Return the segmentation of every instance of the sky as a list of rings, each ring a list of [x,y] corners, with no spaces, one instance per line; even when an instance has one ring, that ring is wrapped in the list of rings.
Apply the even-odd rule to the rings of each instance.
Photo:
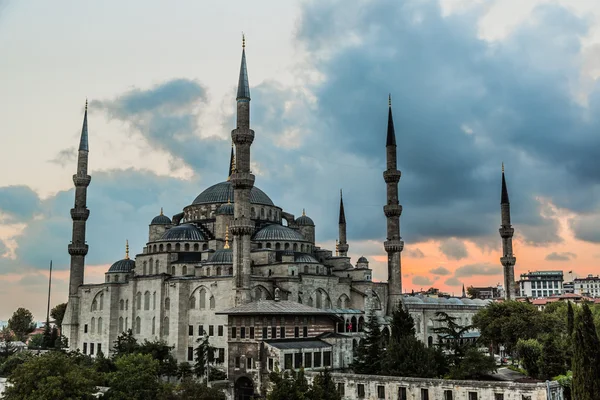
[[[599,273],[600,249],[600,87],[600,3],[590,0],[471,0],[241,1],[221,2],[184,0],[172,4],[156,1],[53,2],[0,0],[0,133],[3,146],[0,181],[0,319],[7,319],[17,307],[27,307],[37,319],[45,319],[48,267],[53,260],[52,305],[67,300],[71,222],[69,213],[74,197],[72,178],[85,101],[89,99],[90,183],[88,198],[86,283],[102,282],[109,265],[123,257],[127,238],[134,254],[140,253],[147,240],[149,222],[163,207],[167,215],[177,214],[204,189],[226,179],[243,31],[247,39],[247,57],[251,94],[251,124],[256,133],[251,155],[257,185],[286,211],[299,216],[303,208],[316,223],[317,244],[333,249],[337,235],[339,189],[343,187],[351,262],[363,255],[369,259],[376,280],[386,280],[384,180],[388,93],[392,98],[401,179],[400,184],[403,288],[408,291],[434,287],[459,295],[463,285],[495,285],[501,282],[500,202],[501,164],[505,164],[515,235],[516,275],[532,270],[564,270],[566,279]]]

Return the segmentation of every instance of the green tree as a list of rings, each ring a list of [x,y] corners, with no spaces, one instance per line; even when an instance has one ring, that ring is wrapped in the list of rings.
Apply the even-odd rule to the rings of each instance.
[[[539,378],[546,380],[550,380],[554,377],[563,374],[567,373],[565,350],[559,343],[559,338],[553,335],[546,335],[541,339],[542,351],[541,356],[539,359]]]
[[[579,400],[597,400],[600,392],[600,342],[595,327],[592,314],[588,304],[584,303],[575,319],[573,338],[573,347],[572,370],[573,374],[572,389],[573,398]]]
[[[134,354],[123,354],[115,360],[116,371],[111,373],[108,380],[110,389],[106,394],[106,399],[127,400],[137,400],[156,399],[161,390],[161,384],[159,380],[159,362],[147,354],[132,353]]]
[[[342,399],[341,395],[338,391],[334,382],[331,376],[329,369],[326,369],[314,378],[312,387],[308,390],[307,395],[307,399],[326,400],[340,400]]]
[[[81,364],[76,357],[72,357],[61,352],[50,352],[30,359],[16,367],[9,378],[9,385],[4,394],[4,400],[51,400],[62,399],[66,400],[95,399],[93,395],[96,391],[97,379],[91,367]]]
[[[276,370],[269,374],[269,378],[272,384],[271,390],[267,396],[267,400],[313,400],[307,396],[311,388],[308,384],[304,375],[303,368],[297,372],[295,370],[280,372]]]
[[[169,377],[173,377],[177,376],[178,369],[176,360],[171,353],[174,347],[175,346],[168,346],[166,342],[162,340],[152,341],[145,340],[142,344],[138,346],[137,351],[142,354],[147,354],[159,362],[159,375]]]
[[[178,373],[177,375],[179,379],[185,379],[193,377],[193,370],[191,364],[187,362],[183,362],[178,365]]]
[[[467,294],[471,299],[478,298],[480,293],[480,291],[476,289],[472,286],[471,286],[467,288]]]
[[[4,361],[13,354],[17,351],[17,350],[13,343],[15,339],[15,337],[11,330],[6,326],[0,329],[0,362]]]
[[[441,346],[449,350],[449,359],[451,366],[458,366],[461,362],[466,350],[466,345],[461,344],[461,340],[467,332],[473,329],[473,325],[463,326],[457,323],[457,318],[449,315],[444,312],[436,312],[436,321],[440,323],[439,327],[434,328],[433,332],[440,335],[445,344]]]
[[[28,347],[36,349],[44,347],[44,335],[42,334],[36,334],[31,336],[28,342]]]
[[[377,374],[381,372],[382,336],[378,319],[374,311],[371,311],[369,315],[367,323],[365,327],[365,336],[358,346],[352,367],[355,372],[361,374]]]
[[[197,339],[198,346],[194,350],[195,360],[195,364],[193,368],[196,376],[200,378],[205,378],[206,373],[211,364],[214,364],[215,360],[214,355],[215,348],[210,345],[208,336],[206,335],[202,337]]]
[[[574,313],[572,305],[570,301],[567,302],[568,305],[567,320],[567,334],[570,336],[568,337],[572,336],[574,328]]]
[[[391,329],[391,339],[399,340],[404,337],[409,336],[414,337],[416,332],[414,324],[414,320],[408,311],[400,304],[394,311],[392,315],[392,319],[390,327]]]
[[[117,358],[123,355],[132,354],[140,351],[139,350],[140,346],[135,338],[131,329],[127,331],[120,334],[114,342],[113,351],[113,357]]]
[[[62,327],[62,321],[63,321],[67,306],[67,303],[61,303],[52,308],[50,312],[50,316],[54,319],[56,325],[60,327]]]
[[[540,358],[543,350],[542,346],[537,339],[520,339],[517,343],[517,352],[522,363],[523,367],[527,372],[529,376],[536,378],[538,377],[540,372],[539,367]]]
[[[20,365],[24,363],[34,357],[32,353],[28,352],[19,352],[14,354],[7,358],[4,362],[0,364],[0,377],[9,377],[16,368]]]
[[[458,364],[451,369],[449,375],[450,379],[479,379],[487,375],[491,372],[496,370],[496,364],[494,358],[481,352],[474,345],[469,345],[464,351],[464,353]]]
[[[33,321],[33,317],[32,313],[28,310],[24,308],[18,308],[13,314],[11,318],[8,321],[8,326],[12,331],[16,337],[20,341],[25,342],[28,334],[35,330],[36,325]]]
[[[189,377],[182,380],[176,387],[173,394],[169,399],[178,400],[225,400],[226,397],[222,390],[208,387],[204,384],[196,381]]]

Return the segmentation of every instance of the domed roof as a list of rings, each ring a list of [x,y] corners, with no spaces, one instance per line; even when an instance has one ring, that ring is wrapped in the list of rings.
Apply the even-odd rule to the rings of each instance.
[[[439,304],[440,302],[438,298],[431,297],[427,296],[424,296],[422,300],[423,300],[424,303]]]
[[[163,214],[163,211],[161,207],[161,212],[158,216],[154,217],[152,221],[151,220],[151,225],[167,225],[172,223],[171,219]]]
[[[225,203],[227,204],[222,204],[217,210],[217,215],[234,215],[234,205],[231,203]]]
[[[423,304],[423,301],[419,298],[415,296],[406,296],[401,300],[406,304]]]
[[[469,298],[463,298],[462,300],[463,304],[467,305],[471,305],[475,304],[473,300]]]
[[[108,271],[110,273],[128,273],[130,272],[134,269],[135,265],[135,261],[128,258],[126,258],[118,261],[112,264]]]
[[[276,224],[272,224],[265,227],[259,231],[255,234],[253,240],[265,241],[269,240],[274,241],[306,241],[306,239],[298,232],[288,227],[281,225]]]
[[[368,261],[366,257],[362,256],[356,261],[359,263],[368,263]]]
[[[318,261],[312,256],[308,254],[298,253],[296,253],[295,258],[295,262],[300,263],[318,263]]]
[[[448,301],[449,304],[456,305],[464,305],[464,303],[458,298],[449,298]]]
[[[214,253],[213,254],[209,260],[209,263],[214,264],[233,264],[233,253],[232,249],[222,249],[218,250]]]
[[[162,235],[162,237],[158,240],[163,241],[204,241],[206,240],[204,236],[200,230],[195,226],[191,224],[182,224],[169,229]]]
[[[201,204],[226,203],[229,201],[234,202],[234,189],[229,181],[224,182],[218,183],[206,189],[196,197],[192,204],[194,205]],[[250,194],[250,202],[253,204],[257,204],[274,206],[274,204],[270,198],[261,190],[253,185]]]
[[[314,222],[310,217],[306,216],[304,209],[303,212],[301,216],[296,219],[296,224],[300,226],[315,226]]]
[[[473,301],[474,305],[480,305],[482,306],[487,304],[481,299],[477,298],[473,299]]]

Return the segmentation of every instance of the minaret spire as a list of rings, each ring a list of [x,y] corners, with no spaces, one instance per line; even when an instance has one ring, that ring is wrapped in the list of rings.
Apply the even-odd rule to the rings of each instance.
[[[232,141],[231,150],[230,160],[229,167],[229,171],[227,181],[229,181],[233,172],[234,172],[235,168],[235,162],[234,145]]]
[[[255,176],[250,172],[250,148],[255,136],[254,132],[250,127],[250,97],[245,50],[245,36],[243,36],[242,55],[237,94],[237,127],[231,133],[233,142],[235,146],[235,167],[231,174],[230,181],[233,188],[234,204],[234,217],[229,226],[229,230],[233,238],[233,263],[234,287],[236,291],[235,304],[240,305],[251,301],[250,292],[251,258],[251,236],[254,232],[254,223],[251,219],[250,192],[254,185]]]
[[[505,300],[510,300],[515,298],[517,293],[514,276],[514,266],[516,262],[516,258],[513,253],[513,247],[512,238],[514,234],[514,229],[511,225],[510,205],[504,169],[504,164],[502,164],[502,178],[501,201],[501,227],[499,231],[502,241],[503,254],[500,260],[503,268],[505,295]]]
[[[343,196],[342,189],[340,189],[340,196],[339,219],[339,242],[337,245],[338,255],[341,257],[347,257],[347,253],[350,246],[347,244],[346,221],[343,200]]]
[[[387,314],[390,315],[397,308],[402,296],[401,265],[401,255],[404,245],[400,235],[400,218],[402,211],[402,207],[399,203],[398,190],[398,183],[401,177],[401,173],[397,168],[397,150],[396,141],[391,104],[391,94],[388,97],[388,122],[386,142],[386,164],[387,168],[383,175],[386,184],[387,200],[384,211],[387,221],[387,239],[384,243],[385,250],[388,254],[388,295]]]

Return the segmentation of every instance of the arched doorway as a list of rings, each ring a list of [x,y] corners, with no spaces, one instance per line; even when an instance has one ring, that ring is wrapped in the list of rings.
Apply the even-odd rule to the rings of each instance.
[[[252,400],[254,393],[253,381],[247,377],[240,377],[235,384],[235,400]]]

